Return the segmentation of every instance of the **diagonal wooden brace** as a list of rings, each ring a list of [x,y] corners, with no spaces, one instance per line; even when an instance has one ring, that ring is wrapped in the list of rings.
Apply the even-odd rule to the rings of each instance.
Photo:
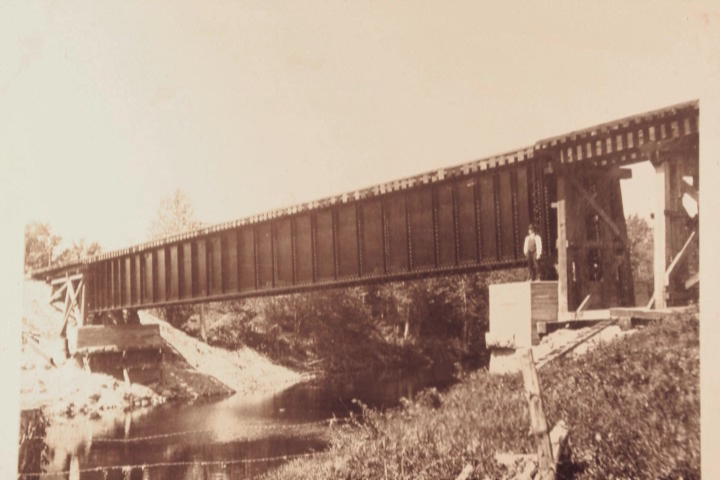
[[[64,315],[62,320],[63,326],[61,330],[61,336],[66,336],[68,321],[72,315],[79,326],[82,326],[83,316],[83,309],[78,301],[78,294],[83,291],[83,281],[81,278],[76,289],[73,285],[73,279],[68,279],[66,283],[66,295]]]
[[[65,293],[66,293],[67,283],[68,282],[66,282],[52,294],[49,303],[53,303],[60,300],[62,297],[64,292]]]
[[[686,252],[689,250],[689,246],[696,235],[696,231],[692,231],[692,232],[682,248],[678,254],[676,255],[671,264],[665,273],[665,286],[669,285],[671,277],[674,271],[677,266],[685,257]]]
[[[699,194],[698,190],[689,184],[684,180],[681,183],[682,192],[683,194],[687,194],[697,203],[699,203]]]
[[[629,241],[623,231],[617,226],[613,220],[598,204],[590,193],[572,176],[568,175],[569,178],[572,184],[581,195],[598,214],[603,221],[608,225],[615,235],[621,239],[626,246],[629,245]]]

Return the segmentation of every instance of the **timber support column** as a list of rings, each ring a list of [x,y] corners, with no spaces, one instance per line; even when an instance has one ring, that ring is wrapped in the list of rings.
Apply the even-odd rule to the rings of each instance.
[[[667,267],[666,250],[666,219],[665,215],[669,168],[668,161],[663,162],[655,165],[655,188],[654,235],[654,294],[653,294],[655,309],[666,308],[665,293],[665,272]]]
[[[566,219],[566,192],[565,177],[559,174],[557,177],[557,224],[558,231],[557,240],[557,253],[558,293],[558,314],[560,314],[568,312],[568,285],[567,244]]]
[[[656,199],[654,217],[654,300],[656,309],[665,308],[670,292],[666,273],[676,255],[682,250],[686,235],[686,217],[682,205],[682,187],[683,163],[671,158],[664,158],[661,153],[659,162],[654,165],[656,173],[655,182],[655,191]]]

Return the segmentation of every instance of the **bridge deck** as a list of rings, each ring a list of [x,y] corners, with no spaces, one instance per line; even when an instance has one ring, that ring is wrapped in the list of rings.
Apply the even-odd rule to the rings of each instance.
[[[555,212],[551,210],[555,186],[554,173],[564,169],[590,171],[652,159],[662,144],[697,140],[699,109],[698,102],[689,102],[537,142],[531,147],[317,201],[307,203],[103,254],[75,264],[58,266],[33,272],[34,278],[50,278],[81,271],[85,279],[88,313],[285,293],[299,290],[515,266],[523,263],[522,242],[529,223],[537,224],[550,257],[555,258]]]

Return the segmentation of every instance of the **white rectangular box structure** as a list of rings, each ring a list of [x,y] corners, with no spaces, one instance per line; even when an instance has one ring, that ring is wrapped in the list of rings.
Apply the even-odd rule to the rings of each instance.
[[[526,348],[540,343],[536,325],[538,321],[553,322],[558,321],[558,281],[538,281],[534,282],[524,282],[489,285],[489,331],[486,337],[487,347],[516,348]]]

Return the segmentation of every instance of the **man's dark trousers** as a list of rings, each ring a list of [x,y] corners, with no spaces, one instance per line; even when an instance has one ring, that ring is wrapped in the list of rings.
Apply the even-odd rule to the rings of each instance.
[[[532,281],[536,280],[539,275],[539,266],[538,261],[536,257],[536,251],[528,251],[527,255],[528,267],[531,278]]]

